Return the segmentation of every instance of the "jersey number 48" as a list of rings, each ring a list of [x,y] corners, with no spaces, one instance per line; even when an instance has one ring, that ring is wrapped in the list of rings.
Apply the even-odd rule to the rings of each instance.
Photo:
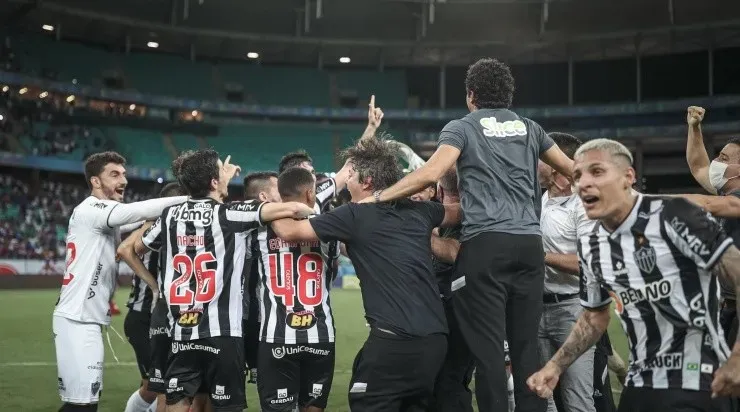
[[[294,307],[296,298],[302,306],[316,306],[322,303],[322,276],[324,272],[324,261],[320,254],[311,252],[301,254],[298,258],[294,260],[294,254],[290,252],[268,254],[269,287],[273,294],[282,298],[285,307]],[[278,266],[278,258],[280,258],[280,266]],[[294,278],[294,271],[298,273]]]
[[[173,257],[172,263],[176,272],[181,275],[170,284],[170,305],[191,305],[195,303],[206,303],[211,301],[215,297],[216,287],[216,270],[206,268],[206,264],[217,261],[211,252],[197,254],[193,260],[187,254],[178,254]],[[190,278],[195,274],[196,282],[196,289],[194,293],[190,286]]]

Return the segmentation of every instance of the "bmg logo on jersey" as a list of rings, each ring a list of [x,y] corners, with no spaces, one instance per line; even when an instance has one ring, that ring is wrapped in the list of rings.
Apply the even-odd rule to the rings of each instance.
[[[482,118],[479,122],[483,128],[483,134],[487,137],[500,137],[521,136],[525,136],[527,133],[526,125],[522,121],[518,120],[500,122],[499,123],[495,117],[490,117],[486,118]]]
[[[212,224],[213,220],[213,211],[211,203],[205,203],[187,204],[187,203],[180,207],[172,214],[175,221],[184,222],[199,222],[204,226],[208,226]]]
[[[313,312],[309,311],[302,311],[300,312],[292,312],[287,314],[286,319],[286,324],[293,329],[298,330],[306,330],[311,328],[318,322]]]

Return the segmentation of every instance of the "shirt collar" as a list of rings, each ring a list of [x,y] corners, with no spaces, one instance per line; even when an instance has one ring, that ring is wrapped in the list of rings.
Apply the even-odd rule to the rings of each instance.
[[[609,235],[612,239],[624,233],[629,232],[631,228],[637,220],[638,215],[638,211],[643,200],[643,195],[640,193],[636,193],[637,198],[628,216],[614,231],[610,233],[603,225],[603,223],[600,223],[600,227],[603,232]]]

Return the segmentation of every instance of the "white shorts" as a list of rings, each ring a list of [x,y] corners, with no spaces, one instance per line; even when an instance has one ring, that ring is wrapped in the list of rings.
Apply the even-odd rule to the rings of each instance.
[[[103,387],[102,383],[104,359],[104,348],[101,325],[92,323],[82,323],[59,316],[53,316],[53,327],[58,373],[58,387],[61,400],[66,403],[85,404],[97,404]]]

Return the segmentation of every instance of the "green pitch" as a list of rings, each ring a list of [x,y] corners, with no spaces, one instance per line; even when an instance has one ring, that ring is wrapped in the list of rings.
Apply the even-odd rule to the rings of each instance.
[[[3,309],[0,313],[0,324],[3,330],[0,337],[0,411],[48,412],[57,410],[60,405],[57,389],[57,380],[51,321],[51,315],[58,292],[54,290],[23,291],[1,290],[0,295]],[[334,412],[348,412],[347,395],[354,357],[367,335],[360,294],[359,290],[334,290],[331,295],[337,331],[337,354],[334,381],[327,411]],[[99,412],[121,412],[130,394],[138,387],[139,379],[132,348],[118,337],[114,331],[110,330],[110,339],[119,363],[114,359],[113,354],[106,344],[104,387]],[[613,320],[610,330],[613,343],[622,356],[626,359],[626,341],[620,326]],[[123,322],[126,310],[124,306],[129,290],[120,290],[115,297],[123,313],[114,317],[113,328],[123,335]],[[259,408],[255,385],[250,384],[246,387],[249,410],[258,412]],[[615,396],[619,396],[622,387],[614,383]]]

